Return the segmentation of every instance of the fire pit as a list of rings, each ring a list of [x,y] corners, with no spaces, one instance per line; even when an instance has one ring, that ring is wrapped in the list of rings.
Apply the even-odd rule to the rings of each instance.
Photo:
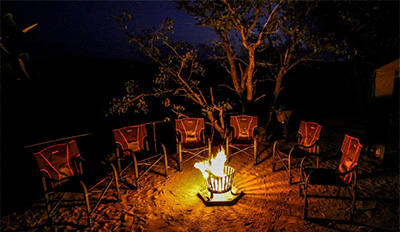
[[[210,193],[224,193],[232,189],[232,182],[234,174],[234,170],[233,168],[228,166],[224,166],[223,174],[225,174],[223,176],[219,176],[215,175],[212,173],[210,173],[207,179],[207,188]]]
[[[199,191],[198,195],[203,202],[208,206],[219,205],[232,205],[236,203],[244,194],[243,192],[238,193],[237,189],[231,185],[233,180],[235,170],[231,167],[225,165],[226,160],[226,156],[222,147],[221,150],[216,157],[205,161],[196,163],[194,166],[200,170],[201,170],[204,177],[206,181],[206,188]]]

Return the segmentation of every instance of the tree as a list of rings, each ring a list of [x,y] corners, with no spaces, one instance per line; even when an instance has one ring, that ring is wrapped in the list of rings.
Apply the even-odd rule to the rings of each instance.
[[[268,127],[282,87],[282,81],[288,71],[303,61],[321,59],[324,52],[335,48],[329,45],[329,40],[318,33],[318,29],[313,21],[312,13],[317,6],[316,1],[270,1],[266,0],[250,1],[230,1],[226,0],[210,1],[178,1],[180,8],[184,9],[197,20],[199,25],[211,28],[220,40],[214,44],[222,56],[215,55],[229,75],[232,81],[232,86],[227,86],[236,92],[242,104],[242,113],[251,113],[251,105],[258,100],[264,98],[268,93],[255,94],[256,84],[263,80],[255,78],[255,74],[257,65],[265,67],[269,70],[270,75],[263,77],[276,82],[268,104],[269,112],[266,127]]]
[[[321,2],[320,6],[317,10],[315,14],[322,26],[322,32],[330,35],[337,44],[342,44],[341,52],[337,54],[336,59],[343,61],[350,62],[353,66],[354,83],[353,86],[359,114],[363,115],[367,112],[368,100],[371,93],[367,92],[371,85],[368,80],[371,74],[364,74],[361,65],[366,63],[373,69],[390,62],[399,57],[399,1],[367,1],[363,2],[351,1],[335,1],[333,2]]]
[[[2,30],[0,40],[0,47],[8,56],[2,58],[2,70],[3,74],[8,74],[15,77],[15,79],[20,80],[22,76],[24,76],[30,79],[30,76],[27,70],[27,67],[30,63],[29,54],[23,51],[24,44],[32,41],[36,39],[36,37],[30,37],[25,34],[38,24],[34,24],[23,29],[20,29],[18,25],[14,20],[12,13],[8,13],[3,16],[2,25]],[[22,75],[18,73],[22,70]]]
[[[184,9],[197,20],[199,25],[208,27],[212,29],[220,40],[214,44],[217,51],[221,52],[223,56],[215,55],[215,58],[218,59],[229,74],[232,82],[228,88],[236,92],[241,103],[243,113],[248,112],[248,109],[254,101],[255,93],[254,91],[256,83],[253,77],[256,69],[256,50],[264,44],[269,35],[276,33],[278,24],[277,15],[281,6],[281,2],[265,1],[230,1],[225,0],[221,1],[178,1],[179,7]]]
[[[242,113],[255,114],[252,110],[252,105],[260,99],[269,97],[269,114],[267,118],[267,127],[272,117],[272,113],[282,88],[282,81],[286,73],[302,61],[317,59],[321,59],[321,55],[327,48],[328,40],[320,36],[312,21],[312,12],[316,6],[316,1],[269,1],[265,0],[249,1],[208,0],[206,1],[178,1],[178,8],[183,9],[196,20],[198,25],[209,27],[214,31],[218,40],[214,45],[215,51],[214,58],[218,60],[225,69],[232,82],[220,85],[236,93],[241,106]],[[192,47],[182,43],[172,43],[166,33],[172,32],[172,20],[166,20],[165,24],[157,29],[141,31],[141,35],[133,33],[128,33],[126,22],[132,18],[125,10],[122,17],[116,17],[129,41],[137,44],[160,68],[160,72],[155,82],[158,86],[154,89],[154,93],[129,95],[124,96],[122,100],[114,99],[114,109],[124,109],[135,101],[142,104],[136,104],[139,108],[143,106],[144,96],[152,96],[170,93],[174,96],[183,96],[187,103],[193,103],[200,107],[211,123],[216,123],[214,115],[218,115],[216,128],[222,135],[225,131],[223,116],[225,111],[233,108],[229,100],[213,94],[213,87],[207,90],[199,88],[200,80],[194,78],[202,75],[203,71],[200,65],[196,60],[196,52]],[[258,83],[269,79],[275,82],[273,93],[262,92],[257,95],[255,90]],[[166,98],[164,104],[177,114],[182,115],[181,110],[186,109],[180,104],[175,105],[176,99]],[[257,78],[255,76],[257,66],[265,67],[270,71],[270,75]]]
[[[232,109],[228,99],[220,100],[213,95],[213,86],[200,86],[200,79],[203,77],[204,69],[197,60],[196,50],[191,45],[180,42],[175,42],[171,41],[168,35],[173,32],[173,21],[167,18],[159,28],[146,29],[139,32],[128,32],[128,23],[133,17],[124,9],[122,16],[114,16],[120,24],[121,30],[125,33],[127,40],[131,43],[137,44],[142,51],[158,66],[159,71],[154,80],[154,86],[152,90],[147,92],[141,92],[136,81],[133,80],[126,83],[126,94],[121,98],[114,98],[109,112],[110,114],[123,113],[129,108],[133,107],[147,113],[147,99],[151,97],[157,97],[162,99],[163,105],[178,117],[194,116],[187,114],[187,109],[200,109],[200,113],[204,115],[213,126],[223,137],[226,133],[225,124],[223,116],[225,110]]]

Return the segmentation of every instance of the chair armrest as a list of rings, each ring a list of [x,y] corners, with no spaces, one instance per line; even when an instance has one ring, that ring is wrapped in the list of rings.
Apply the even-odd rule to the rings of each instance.
[[[254,130],[253,134],[253,138],[256,139],[258,139],[259,133],[258,128],[257,126]]]
[[[79,169],[79,171],[78,169],[80,175],[83,175],[84,171],[83,173],[83,162],[87,162],[86,161],[82,156],[79,156],[75,162],[76,162]]]
[[[275,153],[277,150],[278,145],[279,141],[278,140],[275,140],[274,144],[273,142],[273,152],[272,150],[273,154],[272,152],[274,158],[275,154]]]
[[[229,126],[226,127],[226,132],[227,130],[226,137],[229,138],[229,140],[232,140],[232,137],[234,129],[233,127],[229,125]]]
[[[63,182],[67,180],[72,180],[76,179],[79,175],[75,176],[72,176],[66,177],[60,180],[55,179],[50,177],[47,172],[43,171],[40,171],[42,175],[42,177],[49,181],[49,182],[54,183],[59,183]]]
[[[306,159],[310,159],[310,158],[318,156],[317,154],[310,154],[312,155],[308,155],[302,158],[300,162],[300,173],[302,173],[304,168],[303,165],[304,167],[304,163]]]
[[[349,170],[345,172],[339,172],[338,170],[338,175],[343,176],[344,176],[351,173],[359,171],[358,170],[358,165],[355,165],[354,167]]]
[[[181,143],[182,139],[181,133],[179,131],[175,130],[176,141],[177,143]]]
[[[318,140],[312,144],[308,146],[298,144],[294,146],[296,147],[309,148],[312,148],[314,146],[318,146],[319,144],[319,140]]]

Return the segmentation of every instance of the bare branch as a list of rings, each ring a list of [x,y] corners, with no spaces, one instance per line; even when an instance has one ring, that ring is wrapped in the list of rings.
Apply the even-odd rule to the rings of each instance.
[[[234,92],[236,92],[236,90],[230,86],[225,84],[221,84],[216,87],[223,87],[228,89]]]
[[[282,1],[282,0],[278,3],[277,3],[271,13],[270,13],[268,18],[264,24],[262,29],[258,37],[258,41],[256,42],[256,46],[260,45],[264,40],[265,36],[264,35],[265,33],[266,35],[265,30],[270,23],[272,19],[273,16],[275,16],[277,10],[280,5],[281,5]]]
[[[261,99],[267,96],[265,95],[267,94],[264,94],[260,96],[255,99],[254,102],[256,102]]]

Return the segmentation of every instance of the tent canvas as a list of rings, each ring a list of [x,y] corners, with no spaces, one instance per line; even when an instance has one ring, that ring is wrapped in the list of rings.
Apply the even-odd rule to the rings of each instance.
[[[391,62],[375,70],[374,94],[374,98],[387,97],[391,97],[393,93],[394,85],[394,83],[396,76],[399,76],[400,59]]]
[[[374,152],[376,156],[383,160],[385,151],[385,147],[392,125],[392,115],[394,110],[393,105],[395,99],[393,99],[398,91],[394,89],[399,85],[394,84],[399,76],[400,62],[400,58],[385,65],[380,67],[375,70],[375,78],[373,84],[373,98],[369,119],[368,138],[370,146],[370,150]]]

